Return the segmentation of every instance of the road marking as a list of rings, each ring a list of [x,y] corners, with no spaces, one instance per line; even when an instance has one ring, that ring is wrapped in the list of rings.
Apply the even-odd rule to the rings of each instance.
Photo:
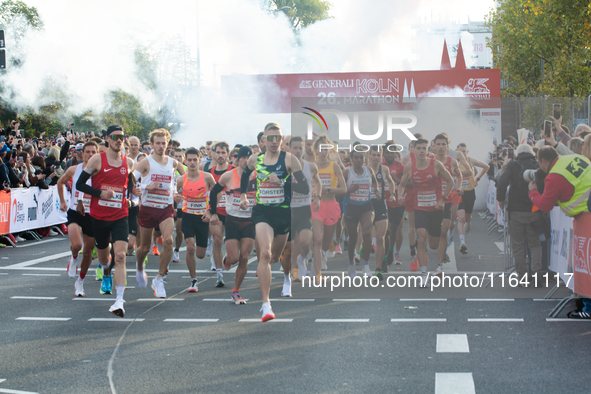
[[[436,351],[438,353],[470,353],[469,348],[468,339],[466,334],[437,334]]]
[[[0,379],[0,383],[2,383],[3,382],[7,380],[5,379]]]
[[[261,319],[239,319],[239,322],[255,322],[260,323],[262,322]],[[294,320],[292,319],[274,319],[267,321],[268,322],[291,322]]]
[[[561,300],[562,299],[548,299],[545,298],[541,299],[533,299],[533,301],[541,302],[548,301],[552,301],[557,302]]]
[[[504,242],[494,242],[495,244],[501,252],[504,252]]]
[[[53,300],[57,298],[58,297],[44,297],[26,296],[12,296],[11,299],[22,299],[41,300]]]
[[[436,373],[435,394],[450,394],[454,393],[469,394],[475,394],[475,387],[472,373]]]
[[[328,323],[345,323],[352,322],[350,323],[363,322],[369,322],[370,319],[316,319],[315,322]]]
[[[313,302],[316,300],[314,299],[307,299],[289,298],[280,298],[276,299],[271,299],[269,300],[274,302],[277,301],[282,301],[303,302]]]
[[[206,299],[202,299],[202,301],[207,301],[214,302],[218,301],[223,302],[232,302],[233,304],[234,300],[231,298],[216,299],[212,298],[204,298]],[[248,299],[245,299],[245,301],[248,301]]]
[[[216,322],[220,320],[218,319],[180,319],[168,318],[163,320],[165,321],[163,322]]]
[[[40,263],[49,261],[54,260],[68,256],[71,256],[71,252],[70,251],[64,252],[47,256],[41,258],[30,260],[23,262],[11,265],[4,267],[0,267],[3,269],[20,269],[34,265]]]
[[[457,272],[457,266],[455,252],[455,243],[453,240],[450,245],[446,250],[450,259],[450,262],[446,263],[444,263],[442,267],[443,267],[444,272],[448,273],[453,272]]]
[[[510,302],[515,300],[513,299],[506,299],[500,298],[496,299],[490,298],[492,299],[481,299],[469,298],[471,299],[466,299],[467,302]]]
[[[448,320],[445,318],[395,318],[391,319],[391,322],[445,322]]]
[[[348,299],[344,298],[346,299],[333,299],[333,302],[363,302],[367,301],[372,302],[378,302],[381,300],[379,299]]]
[[[408,302],[427,301],[447,301],[447,298],[403,298],[398,301],[404,302]]]
[[[76,300],[95,301],[114,301],[117,299],[113,298],[95,298],[79,297],[75,297],[71,300]]]
[[[34,321],[67,321],[72,319],[70,318],[48,317],[47,317],[19,317],[14,320]]]
[[[525,320],[522,318],[467,318],[468,322],[522,322]]]
[[[591,322],[591,319],[580,319],[562,318],[546,318],[546,321],[549,322],[561,322],[570,321],[568,322],[577,321],[582,321]]]
[[[166,299],[158,298],[140,298],[142,299],[138,299],[135,301],[144,302],[152,302],[171,301],[184,301],[184,298],[170,298]]]
[[[34,276],[51,277],[56,277],[63,276],[60,274],[30,274],[24,273],[21,275],[26,276]]]
[[[69,238],[61,238],[55,239],[56,238],[52,239],[41,241],[32,242],[28,244],[17,246],[15,247],[18,248],[23,248],[33,246],[37,246],[41,244],[59,241],[69,240]]]
[[[134,318],[136,319],[130,318],[120,318],[114,317],[116,318],[94,318],[88,319],[88,321],[95,322],[107,322],[111,321],[124,322],[140,322],[146,320],[143,318]]]
[[[0,275],[8,275],[8,273],[0,273]]]
[[[0,389],[0,393],[13,394],[38,394],[37,392],[33,392],[17,390],[7,389]]]

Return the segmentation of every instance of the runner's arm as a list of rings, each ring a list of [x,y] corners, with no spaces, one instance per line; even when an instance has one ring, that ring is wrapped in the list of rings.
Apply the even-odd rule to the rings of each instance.
[[[308,194],[310,190],[309,191],[309,186],[305,176],[303,173],[299,160],[295,160],[292,162],[290,153],[287,153],[286,160],[288,168],[291,172],[293,177],[296,179],[297,183],[292,183],[291,187],[293,191],[303,194]]]
[[[218,194],[222,192],[227,185],[227,179],[232,176],[232,172],[227,172],[222,175],[218,181],[213,187],[210,192],[210,210],[211,214],[217,214]]]
[[[318,173],[318,169],[316,165],[312,163],[310,165],[311,168],[312,182],[314,190],[314,195],[320,197],[321,197],[321,193],[322,189],[321,181]]]
[[[81,173],[76,184],[76,189],[82,192],[101,199],[102,191],[91,186],[86,184],[86,183],[91,176],[99,171],[101,162],[101,158],[100,155],[94,155],[88,162],[86,167]]]
[[[393,179],[388,169],[388,167],[384,166],[382,168],[383,176],[387,181],[389,186],[389,190],[392,191],[390,194],[395,196],[396,192],[396,184]]]
[[[447,182],[446,189],[443,191],[442,196],[443,200],[446,200],[449,196],[450,193],[453,188],[453,179],[450,174],[441,162],[437,161],[435,161],[436,176],[440,176],[442,178]]]
[[[412,163],[408,163],[405,167],[402,178],[399,185],[398,190],[398,196],[402,197],[403,195],[404,197],[405,187],[409,179],[412,168]]]
[[[461,164],[464,169],[464,170],[461,171],[462,176],[466,176],[469,177],[473,175],[473,171],[471,166],[468,164],[464,155],[461,151],[454,151],[454,156],[460,165]]]
[[[346,194],[347,192],[346,182],[343,175],[343,171],[340,166],[335,166],[334,169],[335,173],[337,177],[337,188],[334,190],[332,190],[335,194],[342,195]]]
[[[478,181],[487,173],[489,169],[489,165],[485,163],[475,159],[471,159],[472,164],[476,167],[482,168],[482,169],[476,178],[477,178]]]
[[[65,204],[64,190],[64,186],[67,181],[71,179],[74,174],[76,167],[75,166],[71,166],[58,180],[57,185],[59,198],[60,200],[60,204]]]
[[[254,170],[256,166],[256,159],[257,157],[254,153],[249,159],[247,165],[242,174],[240,182],[240,187],[241,197],[242,199],[242,195],[246,200],[246,193],[248,189],[248,185],[250,181],[250,175]]]

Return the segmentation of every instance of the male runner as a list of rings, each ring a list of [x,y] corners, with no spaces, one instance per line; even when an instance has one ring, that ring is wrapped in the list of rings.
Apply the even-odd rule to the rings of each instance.
[[[141,193],[140,187],[135,187],[133,173],[133,161],[121,154],[124,137],[123,129],[117,125],[111,125],[106,131],[105,140],[107,151],[90,158],[84,170],[80,175],[76,184],[76,189],[83,193],[91,195],[90,212],[99,262],[103,268],[103,284],[105,284],[105,290],[111,291],[111,266],[109,266],[109,243],[113,244],[115,268],[116,301],[108,310],[118,316],[124,317],[123,298],[126,277],[125,256],[128,244],[128,205],[126,194],[128,188],[132,188],[134,196]],[[92,175],[92,187],[86,183]]]
[[[182,231],[182,206],[178,207],[175,201],[175,207],[176,211],[175,218],[175,228],[176,232],[175,243],[175,247],[173,253],[172,262],[178,263],[180,260],[179,252],[184,238]],[[174,159],[182,165],[186,173],[187,167],[184,163],[184,154],[183,150],[177,147],[174,151]],[[181,175],[178,170],[175,173],[175,180]]]
[[[144,271],[144,260],[149,251],[149,246],[152,239],[154,228],[158,227],[162,235],[163,241],[163,247],[159,259],[159,272],[152,282],[152,288],[156,297],[161,298],[167,298],[163,278],[166,274],[173,250],[174,211],[173,204],[174,180],[175,171],[179,171],[180,176],[184,174],[184,169],[181,163],[165,155],[166,149],[171,138],[170,133],[165,129],[156,129],[150,133],[149,137],[154,151],[151,156],[137,164],[137,170],[141,175],[141,185],[142,195],[138,218],[140,226],[140,247],[137,251],[137,266],[136,277],[139,287],[147,287],[147,276]]]
[[[75,296],[82,297],[85,295],[83,286],[83,282],[89,267],[92,261],[92,253],[94,246],[94,236],[91,218],[88,214],[90,210],[91,195],[80,193],[76,188],[76,184],[80,175],[91,157],[97,153],[98,149],[98,145],[94,142],[87,142],[82,149],[82,160],[84,161],[76,166],[69,167],[66,171],[59,179],[57,184],[60,201],[60,210],[67,211],[68,223],[67,221],[68,234],[70,239],[72,255],[68,264],[67,270],[69,277],[75,277],[77,268],[80,265],[80,273],[78,278],[75,283]],[[66,203],[64,196],[64,184],[71,179],[72,181],[72,187],[69,207]],[[83,246],[82,261],[80,262],[79,252]]]
[[[402,270],[402,265],[400,255],[400,250],[403,239],[403,234],[402,230],[404,213],[405,207],[396,199],[393,201],[390,200],[391,188],[387,184],[385,196],[388,209],[388,219],[389,235],[387,238],[389,247],[386,260],[388,265],[392,264],[395,260],[395,270]],[[388,148],[396,143],[393,141],[388,141],[385,145],[383,154],[386,166],[388,167],[391,177],[396,184],[399,185],[404,169],[404,165],[400,162],[401,156],[399,151],[392,151]],[[396,195],[396,188],[392,191]]]
[[[404,195],[405,187],[409,179],[411,179],[415,190],[415,226],[418,238],[417,253],[418,262],[422,273],[421,287],[426,287],[429,279],[427,268],[427,239],[432,250],[437,249],[441,232],[444,205],[453,187],[453,179],[443,165],[432,157],[427,156],[428,141],[419,137],[413,144],[413,149],[415,160],[405,166],[403,174],[398,190],[400,196]],[[442,193],[441,178],[448,183]]]
[[[264,131],[264,137],[265,153],[251,156],[241,178],[241,209],[246,210],[249,205],[247,193],[251,172],[257,170],[257,204],[253,209],[252,218],[256,231],[256,243],[259,250],[258,277],[262,295],[262,321],[265,322],[275,318],[269,299],[269,295],[271,283],[271,263],[278,260],[285,245],[290,228],[291,216],[290,212],[291,190],[306,195],[309,191],[308,183],[303,174],[299,160],[293,160],[291,154],[280,151],[281,140],[282,136],[279,124],[273,122],[266,125]],[[286,182],[290,174],[295,177],[297,183]]]
[[[458,151],[462,152],[466,159],[467,163],[470,167],[476,167],[481,168],[479,175],[475,178],[473,173],[469,178],[463,178],[462,183],[462,189],[465,191],[462,197],[462,201],[459,205],[457,213],[458,217],[458,231],[460,239],[460,252],[463,254],[467,254],[467,247],[465,239],[465,234],[469,232],[471,219],[476,196],[475,195],[475,188],[482,177],[488,172],[489,166],[485,163],[473,158],[468,157],[468,150],[466,144],[460,143],[457,148]],[[468,170],[461,164],[460,169],[462,172]]]
[[[195,255],[200,259],[204,258],[206,250],[209,230],[209,221],[205,216],[208,208],[209,200],[209,192],[215,184],[215,181],[210,173],[199,171],[200,153],[196,148],[190,148],[185,152],[187,168],[187,173],[177,179],[177,193],[174,197],[177,204],[182,203],[183,216],[182,229],[187,247],[186,262],[191,278],[191,284],[187,292],[197,292],[196,264]]]
[[[227,194],[226,205],[226,235],[225,240],[226,254],[223,258],[223,265],[226,270],[230,269],[232,265],[239,263],[235,275],[234,287],[231,294],[233,302],[237,305],[246,303],[239,293],[240,287],[248,270],[248,259],[253,248],[255,236],[255,229],[252,219],[252,210],[255,204],[256,194],[256,171],[251,174],[247,190],[249,206],[244,210],[240,208],[240,186],[241,178],[249,158],[252,154],[252,150],[248,146],[244,146],[239,149],[237,159],[238,166],[223,174],[215,185],[210,194],[210,209],[206,216],[210,222],[210,226],[219,220],[217,210],[219,206],[217,195],[225,189]]]
[[[131,158],[134,162],[137,162],[137,155],[141,152],[139,151],[140,147],[140,141],[138,137],[134,136],[131,136],[128,141],[130,146],[129,147],[129,152],[127,152],[127,157]]]

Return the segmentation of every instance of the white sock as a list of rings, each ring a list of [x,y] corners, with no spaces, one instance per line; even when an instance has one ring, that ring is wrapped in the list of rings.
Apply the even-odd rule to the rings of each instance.
[[[369,259],[368,261],[364,261],[364,266],[369,266]]]
[[[223,276],[222,271],[222,269],[220,268],[216,268],[217,275],[219,276]]]
[[[289,283],[291,282],[291,279],[289,274],[285,274],[284,272],[284,282]]]
[[[116,286],[116,297],[117,301],[122,300],[123,300],[124,290],[125,290],[125,286]]]
[[[427,266],[422,266],[424,267],[419,267],[421,268],[421,272],[423,273],[427,273]]]
[[[465,244],[465,235],[460,234],[459,236],[460,240],[461,243],[464,244]]]
[[[79,276],[77,280],[79,283],[83,283],[84,281],[84,279],[81,279]]]
[[[372,238],[372,245],[374,245],[375,247],[376,242],[376,238]]]

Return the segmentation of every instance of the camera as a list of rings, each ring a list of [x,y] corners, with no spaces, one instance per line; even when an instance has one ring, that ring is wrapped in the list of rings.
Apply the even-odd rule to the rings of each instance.
[[[536,172],[540,170],[538,169],[528,169],[524,171],[523,175],[523,179],[527,182],[535,181],[536,179]]]

